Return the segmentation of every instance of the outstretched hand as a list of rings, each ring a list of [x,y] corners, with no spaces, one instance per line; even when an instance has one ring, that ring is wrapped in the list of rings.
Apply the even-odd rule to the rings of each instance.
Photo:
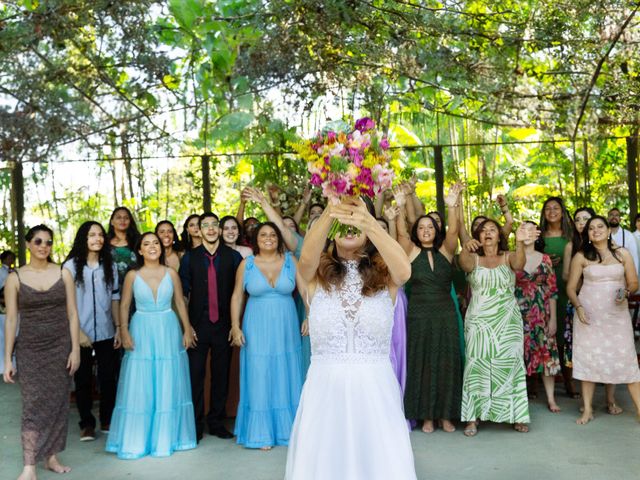
[[[451,208],[458,206],[460,194],[465,190],[465,186],[462,182],[458,181],[452,185],[449,189],[448,193],[444,200],[446,205]]]
[[[530,241],[535,242],[541,234],[540,230],[536,228],[531,224],[523,223],[518,228],[516,231],[516,242],[523,242]]]
[[[242,196],[245,200],[252,201],[257,203],[261,203],[265,197],[261,191],[253,187],[246,187],[243,191]]]
[[[367,209],[366,205],[362,199],[358,198],[343,199],[339,204],[335,205],[331,208],[330,217],[337,220],[344,225],[352,226],[362,231],[363,231],[370,225],[373,218]]]
[[[478,249],[482,247],[482,246],[481,242],[475,239],[471,239],[465,244],[464,248],[468,251],[472,253],[474,253],[478,251]]]

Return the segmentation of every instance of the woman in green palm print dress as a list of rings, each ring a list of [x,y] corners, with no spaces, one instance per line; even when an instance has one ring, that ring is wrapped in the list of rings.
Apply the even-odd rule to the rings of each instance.
[[[515,279],[514,271],[522,270],[526,260],[523,242],[537,233],[521,226],[516,233],[516,252],[509,252],[506,240],[501,234],[498,223],[490,219],[484,221],[473,234],[474,238],[466,244],[460,255],[460,266],[469,274],[468,278],[472,293],[471,300],[465,319],[466,362],[464,372],[461,415],[461,419],[467,423],[464,434],[471,437],[477,433],[478,419],[504,423],[512,423],[517,431],[528,432],[529,415],[523,355],[523,330],[521,314],[514,295]]]

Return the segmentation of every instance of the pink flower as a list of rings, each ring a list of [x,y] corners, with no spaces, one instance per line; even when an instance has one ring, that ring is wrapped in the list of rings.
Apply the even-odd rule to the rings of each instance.
[[[384,168],[382,165],[377,164],[373,166],[372,172],[372,176],[376,183],[374,187],[376,194],[380,193],[380,192],[391,188],[394,176],[393,170]]]
[[[314,172],[311,176],[310,183],[315,186],[320,186],[322,183],[322,178],[319,174],[315,173]]]
[[[385,150],[389,149],[390,145],[388,139],[385,137],[384,137],[380,140],[379,144],[380,148],[384,150]]]
[[[375,123],[372,119],[368,117],[364,117],[356,121],[355,126],[355,130],[357,130],[363,133],[370,130],[375,129]]]
[[[334,143],[337,137],[336,133],[332,131],[330,131],[327,133],[327,137],[328,143]]]

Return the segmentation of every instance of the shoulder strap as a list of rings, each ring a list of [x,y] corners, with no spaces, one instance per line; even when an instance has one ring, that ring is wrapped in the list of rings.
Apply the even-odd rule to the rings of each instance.
[[[477,253],[475,253],[475,266],[478,267],[479,265],[479,254]]]

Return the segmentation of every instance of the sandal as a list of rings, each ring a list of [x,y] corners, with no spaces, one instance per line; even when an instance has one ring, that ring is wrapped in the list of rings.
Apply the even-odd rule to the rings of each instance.
[[[465,436],[470,437],[474,437],[478,432],[478,426],[476,422],[470,422],[465,428],[463,432]]]
[[[607,413],[611,415],[619,415],[623,413],[623,409],[620,407],[615,403],[609,403],[607,407]]]
[[[526,433],[529,432],[529,427],[527,424],[523,423],[515,423],[514,425],[514,429],[518,432],[522,433]]]

